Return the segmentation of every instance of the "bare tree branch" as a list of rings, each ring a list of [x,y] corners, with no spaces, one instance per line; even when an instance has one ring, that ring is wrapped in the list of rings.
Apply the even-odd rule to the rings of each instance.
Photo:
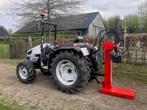
[[[35,20],[38,15],[38,12],[40,8],[44,10],[47,14],[48,21],[50,22],[52,17],[56,17],[60,15],[61,14],[70,14],[77,13],[79,10],[80,3],[84,1],[85,0],[20,0],[20,1],[15,3],[16,5],[14,9],[15,12],[14,12],[17,16],[21,16],[23,19],[25,24],[26,23],[27,23],[33,20]],[[50,34],[50,30],[49,28],[49,32]]]

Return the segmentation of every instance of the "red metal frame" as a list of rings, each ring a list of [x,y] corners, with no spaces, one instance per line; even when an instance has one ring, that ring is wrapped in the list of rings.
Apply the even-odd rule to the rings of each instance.
[[[104,68],[104,79],[102,83],[102,88],[100,90],[101,93],[112,95],[121,97],[129,99],[134,99],[135,96],[135,92],[136,93],[134,89],[123,88],[121,87],[113,86],[112,83],[112,62],[110,57],[112,50],[116,47],[113,42],[106,42],[103,44],[104,52],[104,63],[105,61]]]

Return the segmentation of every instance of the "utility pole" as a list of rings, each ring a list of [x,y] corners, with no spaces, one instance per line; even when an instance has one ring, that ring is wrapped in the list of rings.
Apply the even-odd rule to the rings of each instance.
[[[124,48],[126,48],[126,43],[127,31],[127,21],[125,17],[124,22],[124,26],[125,24],[124,29]]]

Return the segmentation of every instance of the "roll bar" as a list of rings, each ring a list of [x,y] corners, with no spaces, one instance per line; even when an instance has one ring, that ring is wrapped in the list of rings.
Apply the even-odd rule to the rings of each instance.
[[[54,33],[55,31],[54,42],[55,43],[56,43],[57,35],[57,25],[54,23],[49,22],[45,22],[44,17],[46,15],[42,14],[40,15],[42,19],[41,22],[42,27],[41,32],[41,53],[43,49],[44,38],[43,40],[44,34],[44,27],[46,24],[49,25],[53,26],[55,30]]]

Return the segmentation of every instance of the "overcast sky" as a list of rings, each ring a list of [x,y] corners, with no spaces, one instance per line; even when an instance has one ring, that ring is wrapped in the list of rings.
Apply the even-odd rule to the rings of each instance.
[[[142,3],[140,2],[145,0],[85,0],[85,2],[82,7],[82,9],[85,13],[88,12],[92,12],[99,11],[103,17],[108,17],[116,15],[121,15],[119,16],[123,17],[129,14],[137,14],[139,4]],[[20,23],[20,19],[19,21],[18,17],[12,16],[6,16],[6,13],[10,13],[13,7],[15,7],[15,4],[11,2],[13,2],[16,0],[0,0],[0,25],[4,26],[8,29],[9,29],[13,28],[11,29],[15,30],[16,25]]]

